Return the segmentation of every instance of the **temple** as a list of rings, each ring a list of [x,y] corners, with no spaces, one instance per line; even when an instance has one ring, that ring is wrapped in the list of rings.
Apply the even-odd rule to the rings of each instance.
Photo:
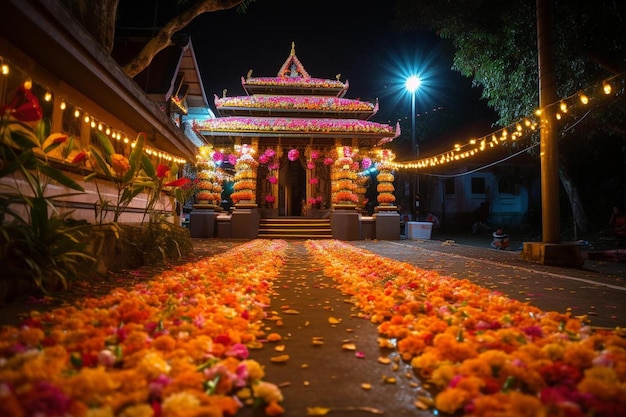
[[[208,145],[201,152],[200,166],[207,168],[202,177],[210,183],[212,170],[221,164],[228,164],[234,167],[234,189],[230,197],[237,208],[259,208],[267,216],[311,216],[311,212],[337,210],[362,210],[366,202],[365,193],[370,177],[362,172],[374,167],[380,172],[384,171],[386,160],[392,160],[392,153],[382,147],[399,135],[399,127],[368,121],[378,111],[378,104],[345,98],[349,85],[348,81],[342,82],[339,74],[333,79],[312,78],[294,52],[296,47],[292,44],[291,52],[275,77],[253,77],[251,71],[241,80],[246,96],[226,97],[215,97],[215,106],[219,117],[196,123],[195,129],[205,140]],[[378,206],[392,210],[396,209],[392,182],[384,181],[379,183]],[[207,193],[197,198],[216,205],[219,193]],[[394,179],[390,172],[383,172],[383,177]]]

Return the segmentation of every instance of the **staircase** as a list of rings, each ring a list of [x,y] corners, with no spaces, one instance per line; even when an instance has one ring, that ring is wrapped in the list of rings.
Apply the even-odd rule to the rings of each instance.
[[[332,239],[332,232],[330,219],[316,219],[301,217],[284,217],[280,218],[261,218],[258,233],[258,238],[263,239]]]

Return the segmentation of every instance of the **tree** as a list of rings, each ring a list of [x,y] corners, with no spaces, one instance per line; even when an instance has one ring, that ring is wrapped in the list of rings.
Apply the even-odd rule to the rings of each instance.
[[[396,19],[406,30],[425,29],[434,30],[440,37],[449,41],[454,48],[453,69],[457,70],[483,88],[483,96],[500,116],[499,123],[504,126],[533,113],[538,106],[537,73],[538,75],[535,0],[449,0],[443,9],[439,0],[427,0],[416,2],[409,0],[398,0]],[[559,97],[568,97],[590,84],[620,73],[626,70],[626,45],[623,41],[623,34],[626,30],[626,9],[625,4],[611,0],[599,0],[593,3],[583,0],[553,0],[553,27],[555,43],[557,88]],[[574,123],[562,127],[560,135],[570,143],[574,141],[580,150],[593,144],[588,140],[616,136],[626,138],[624,99],[622,94],[614,104],[599,107]],[[578,192],[579,186],[588,187],[589,195],[598,194],[598,182],[582,179],[585,183],[576,183],[572,178],[572,161],[565,152],[561,157],[559,175],[564,189],[568,196],[578,230],[587,230],[587,220]],[[626,178],[622,174],[620,190],[624,190]],[[622,168],[626,153],[622,152]]]
[[[230,9],[237,6],[243,11],[252,0],[179,0],[178,4],[182,7],[179,14],[170,19],[166,24],[161,27],[156,35],[148,41],[139,54],[122,68],[128,76],[132,78],[141,72],[149,65],[156,54],[171,44],[171,39],[174,34],[184,28],[195,18],[204,13]],[[120,0],[102,0],[95,2],[84,0],[63,0],[67,8],[108,52],[112,52],[114,42],[117,11]]]

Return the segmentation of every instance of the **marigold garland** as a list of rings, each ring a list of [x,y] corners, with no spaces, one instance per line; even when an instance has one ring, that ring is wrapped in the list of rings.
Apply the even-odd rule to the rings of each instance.
[[[277,415],[282,395],[278,386],[262,380],[264,375],[261,365],[249,358],[247,346],[263,333],[262,323],[272,284],[282,263],[287,242],[255,240],[239,246],[223,254],[194,263],[173,267],[150,282],[139,284],[131,290],[117,289],[102,298],[87,298],[76,307],[64,307],[31,316],[19,327],[5,326],[0,331],[0,416],[107,415],[174,417],[184,415],[233,416],[243,405],[234,395],[242,390],[254,388],[258,399],[267,405],[267,413]],[[242,263],[240,259],[255,259],[250,263]]]
[[[324,274],[336,280],[338,289],[352,297],[362,316],[378,324],[380,334],[390,339],[397,339],[397,349],[402,358],[439,390],[433,401],[436,408],[449,414],[460,413],[469,416],[527,416],[531,415],[606,416],[626,415],[626,340],[614,331],[592,329],[568,313],[547,312],[463,280],[441,276],[435,272],[423,270],[406,263],[386,259],[339,241],[319,241],[306,242],[315,262],[324,267]]]

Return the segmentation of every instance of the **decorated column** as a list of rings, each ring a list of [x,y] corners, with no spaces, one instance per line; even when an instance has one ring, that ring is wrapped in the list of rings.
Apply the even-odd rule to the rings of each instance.
[[[374,214],[376,226],[376,239],[381,240],[400,240],[400,216],[395,205],[396,198],[394,194],[395,188],[393,184],[394,176],[392,172],[391,162],[396,157],[391,151],[384,149],[380,151],[378,167],[379,173],[377,176],[378,183],[377,188],[378,193],[377,200],[379,204],[375,209],[376,213]]]
[[[333,166],[332,181],[333,202],[334,208],[355,208],[359,198],[356,194],[357,185],[356,183],[357,175],[355,171],[359,164],[355,168],[355,163],[352,157],[352,151],[350,147],[346,146],[337,149],[338,156]]]
[[[392,171],[391,162],[396,156],[389,150],[384,149],[380,151],[379,162],[377,166],[379,173],[377,177],[378,184],[377,189],[378,194],[377,198],[378,206],[375,211],[397,211],[397,206],[395,206],[396,197],[394,196],[395,188],[393,184],[395,178]]]
[[[235,166],[236,172],[234,178],[235,182],[233,187],[234,191],[231,195],[231,198],[236,207],[256,207],[256,186],[258,162],[253,158],[254,149],[249,145],[245,144],[236,149],[238,156]]]

